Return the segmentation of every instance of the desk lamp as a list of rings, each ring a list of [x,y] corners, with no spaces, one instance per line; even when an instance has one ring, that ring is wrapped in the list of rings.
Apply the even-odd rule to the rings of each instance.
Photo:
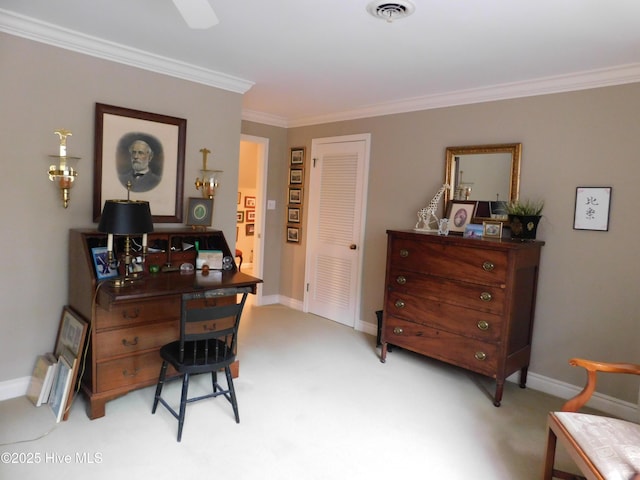
[[[132,283],[135,279],[135,275],[129,273],[132,260],[130,235],[142,235],[142,257],[144,262],[147,252],[147,233],[153,232],[153,223],[149,203],[145,201],[125,200],[106,200],[98,228],[99,232],[108,233],[107,245],[108,257],[107,261],[111,264],[114,260],[113,249],[113,235],[125,235],[124,260],[124,277],[115,279],[112,284],[117,287]]]

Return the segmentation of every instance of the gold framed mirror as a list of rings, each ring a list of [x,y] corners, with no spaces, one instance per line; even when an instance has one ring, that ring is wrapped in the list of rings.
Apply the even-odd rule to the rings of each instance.
[[[518,200],[519,195],[520,174],[522,143],[511,143],[509,144],[499,144],[472,146],[458,146],[446,148],[445,170],[445,183],[452,187],[450,191],[445,191],[444,198],[444,216],[450,200],[454,199],[463,200],[473,200],[478,202],[478,212],[476,216],[482,218],[490,217],[489,210],[489,202],[503,201],[508,202]]]

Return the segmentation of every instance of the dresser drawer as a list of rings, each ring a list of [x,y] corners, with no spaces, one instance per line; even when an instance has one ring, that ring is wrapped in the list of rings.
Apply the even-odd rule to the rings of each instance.
[[[146,382],[154,382],[158,378],[162,361],[158,350],[154,350],[140,355],[135,355],[109,361],[103,362],[97,364],[97,392],[103,392],[122,387],[134,385]]]
[[[498,345],[484,342],[471,338],[405,321],[391,316],[387,316],[384,328],[383,341],[437,359],[489,376],[494,376],[497,370],[498,356]]]
[[[148,322],[161,322],[171,320],[179,321],[180,313],[180,296],[165,296],[146,300],[138,300],[130,302],[118,302],[111,304],[109,309],[105,309],[100,306],[96,307],[96,330],[133,325]]]
[[[414,323],[446,330],[450,332],[476,338],[484,341],[497,342],[502,334],[504,319],[499,316],[489,313],[469,309],[455,305],[434,301],[400,292],[393,291],[388,294],[385,309],[386,313]]]
[[[179,338],[179,320],[174,321],[154,324],[148,324],[135,327],[104,331],[96,335],[96,343],[95,347],[96,355],[96,360],[100,361],[107,358],[130,354],[134,354],[142,351],[163,346],[163,345]]]
[[[390,264],[399,269],[415,271],[447,278],[454,278],[476,283],[501,285],[506,282],[508,257],[506,252],[480,248],[434,243],[427,243],[419,238],[415,240],[411,239],[391,237],[389,255]]]
[[[407,294],[437,302],[442,302],[476,310],[488,312],[498,315],[502,315],[504,311],[505,295],[505,289],[494,285],[483,285],[451,280],[394,268],[390,271],[388,290],[398,294]]]

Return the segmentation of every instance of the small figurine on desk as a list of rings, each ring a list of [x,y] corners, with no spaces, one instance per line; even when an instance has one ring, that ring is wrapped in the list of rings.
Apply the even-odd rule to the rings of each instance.
[[[418,220],[414,228],[415,230],[432,231],[438,231],[439,225],[439,220],[435,213],[438,207],[441,198],[445,191],[451,188],[448,184],[443,184],[442,186],[433,198],[429,203],[428,207],[419,210],[417,214]]]

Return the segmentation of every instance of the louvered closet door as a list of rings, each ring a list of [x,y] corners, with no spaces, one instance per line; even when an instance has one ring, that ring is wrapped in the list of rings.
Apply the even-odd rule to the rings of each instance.
[[[309,201],[310,209],[307,221],[307,286],[305,295],[307,311],[353,327],[359,314],[360,293],[362,223],[364,206],[365,180],[368,151],[368,138],[360,140],[320,143],[322,139],[312,145],[312,151]]]

